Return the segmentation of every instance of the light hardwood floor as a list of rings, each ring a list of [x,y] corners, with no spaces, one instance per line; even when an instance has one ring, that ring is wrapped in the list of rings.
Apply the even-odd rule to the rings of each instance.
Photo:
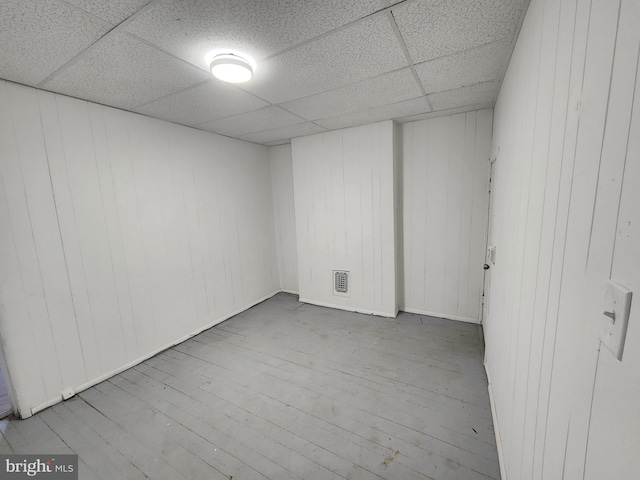
[[[78,453],[80,460],[80,479],[314,479],[499,479],[499,468],[477,325],[402,313],[396,320],[300,304],[293,295],[279,294],[269,300],[153,358],[26,420],[1,420],[1,453]]]

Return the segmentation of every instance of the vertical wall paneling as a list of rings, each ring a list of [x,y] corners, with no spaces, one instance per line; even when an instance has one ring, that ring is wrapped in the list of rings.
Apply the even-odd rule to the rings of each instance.
[[[398,312],[404,295],[405,284],[404,271],[404,217],[403,213],[404,203],[404,192],[403,153],[403,143],[401,140],[401,127],[397,123],[394,127],[394,134],[395,138],[394,147],[394,172],[395,206],[395,239],[396,255],[395,259],[396,265],[396,283],[395,287]]]
[[[0,87],[0,122],[0,217],[3,226],[0,241],[0,317],[0,334],[17,409],[25,417],[99,381],[246,308],[279,291],[269,157],[267,148],[202,132],[134,114],[2,81]]]
[[[640,130],[633,111],[637,106],[638,64],[640,7],[633,1],[580,0],[537,1],[532,0],[496,104],[492,155],[496,156],[495,223],[490,241],[497,246],[497,262],[492,272],[490,313],[486,321],[487,371],[490,380],[506,478],[531,479],[589,478],[636,478],[639,464],[630,446],[640,442],[634,406],[640,401],[640,385],[634,373],[640,366],[640,340],[636,323],[637,310],[633,310],[621,363],[598,341],[607,321],[601,312],[605,281],[610,278],[636,290],[640,289],[636,232],[638,196],[636,139]]]
[[[482,290],[484,254],[486,240],[488,176],[492,121],[492,110],[472,112],[402,124],[400,128],[402,149],[402,203],[403,271],[404,294],[399,307],[407,311],[479,323]]]
[[[292,145],[296,235],[298,248],[298,278],[301,301],[394,317],[397,312],[395,271],[396,251],[395,247],[394,124],[390,121],[294,139]],[[350,274],[350,296],[333,295],[333,270],[348,270]]]
[[[640,417],[636,412],[640,394],[640,381],[637,374],[640,364],[640,308],[640,234],[640,120],[640,77],[638,73],[639,32],[634,26],[640,17],[638,2],[622,1],[617,45],[613,68],[612,93],[603,149],[616,160],[603,167],[597,195],[605,198],[596,204],[595,216],[602,213],[607,227],[605,239],[614,234],[615,246],[610,278],[632,290],[634,295],[622,363],[618,361],[602,346],[598,359],[584,478],[592,480],[606,476],[613,478],[635,478],[640,470],[640,459],[637,452]],[[611,202],[616,205],[614,185],[622,187],[618,216],[611,215],[611,208],[603,208]],[[593,258],[590,251],[589,261],[598,262],[602,260]],[[615,228],[609,225],[615,219]]]
[[[411,258],[406,259],[411,266],[418,264],[424,256],[424,268],[418,270],[418,275],[423,275],[424,283],[417,283],[413,288],[423,292],[422,296],[426,305],[434,305],[434,313],[444,312],[444,304],[446,271],[447,241],[446,236],[447,226],[448,174],[449,166],[447,161],[450,151],[450,117],[438,117],[432,123],[428,142],[421,151],[426,151],[429,158],[438,160],[425,164],[425,177],[418,177],[416,188],[424,189],[424,203],[416,201],[416,211],[425,215],[424,226],[424,237],[417,236],[417,249],[421,255],[415,264]],[[411,310],[406,305],[404,310]],[[457,239],[451,239],[454,243]],[[437,280],[430,282],[432,278]],[[424,204],[424,208],[419,207]]]
[[[46,356],[54,350],[54,345],[41,342],[44,337],[39,330],[41,323],[48,320],[45,302],[43,280],[38,271],[35,233],[31,231],[30,205],[25,193],[25,181],[21,161],[22,157],[29,156],[29,162],[39,161],[42,165],[42,145],[30,142],[27,136],[17,130],[14,122],[24,126],[26,111],[19,106],[21,101],[33,104],[35,92],[23,92],[19,98],[4,81],[0,86],[1,103],[5,107],[0,110],[0,147],[1,151],[0,172],[2,179],[2,226],[1,233],[3,253],[0,257],[3,273],[1,287],[2,295],[12,299],[12,303],[2,302],[2,321],[7,332],[2,337],[4,353],[7,359],[18,353],[26,345],[30,345],[28,358],[12,372],[13,394],[43,397],[60,388],[58,365],[51,362],[45,365]],[[42,193],[51,192],[50,183],[48,189],[40,176],[38,184],[45,189],[37,194],[42,199]],[[52,243],[60,240],[54,228]],[[25,151],[39,147],[41,152]],[[46,326],[45,332],[51,333],[51,326]],[[55,255],[56,247],[51,247],[51,254]],[[10,307],[15,311],[15,316],[11,315]],[[46,170],[41,170],[42,174],[46,175]],[[18,338],[18,342],[8,340]],[[51,194],[50,203],[54,202]],[[61,245],[56,249],[61,252]],[[32,170],[35,174],[39,169]]]
[[[277,242],[278,264],[281,290],[291,293],[298,293],[298,271],[293,180],[291,144],[269,148],[269,152],[273,198],[275,227]],[[341,172],[333,168],[332,173],[333,184],[337,189],[342,177]]]

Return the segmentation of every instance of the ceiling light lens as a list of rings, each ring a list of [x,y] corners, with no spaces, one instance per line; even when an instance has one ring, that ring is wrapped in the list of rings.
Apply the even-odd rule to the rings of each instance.
[[[242,57],[234,54],[222,54],[214,57],[210,65],[212,74],[217,78],[223,81],[233,83],[242,83],[251,79],[253,75],[253,69],[250,63]]]

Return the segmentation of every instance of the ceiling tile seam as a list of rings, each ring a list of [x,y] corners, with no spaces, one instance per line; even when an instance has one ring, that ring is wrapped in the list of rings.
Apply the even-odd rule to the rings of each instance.
[[[107,108],[118,110],[130,114],[143,116],[155,120],[174,124],[182,126],[186,128],[195,128],[194,126],[182,124],[174,121],[164,119],[140,112],[138,112],[118,106],[111,105],[94,100],[89,100],[84,98],[72,96],[68,94],[45,89],[46,88],[36,87],[25,85],[31,88],[36,88],[43,91],[49,92],[55,95],[69,98],[83,102],[87,104],[92,104]],[[2,81],[24,85],[10,80],[0,79]],[[235,138],[234,136],[229,138]]]
[[[138,105],[131,107],[132,110],[136,110],[147,106],[157,101],[165,99],[174,95],[177,95],[199,87],[207,83],[211,82],[212,79],[207,79],[200,82],[188,86],[179,90],[160,96],[148,101]]]
[[[122,28],[126,27],[130,23],[131,23],[144,13],[153,8],[163,0],[151,0],[150,2],[140,8],[122,21],[116,26]]]
[[[495,105],[491,102],[484,102],[461,107],[457,107],[434,111],[421,114],[410,115],[394,119],[399,123],[405,123],[448,115],[460,113],[466,113],[491,108]]]
[[[405,55],[405,57],[409,64],[409,67],[416,82],[420,90],[425,98],[430,109],[433,110],[433,106],[429,98],[428,98],[426,90],[415,69],[414,62],[412,58],[400,31],[391,8],[390,8],[387,15],[393,31]]]
[[[247,94],[252,96],[268,104],[268,106],[278,106],[278,104],[274,103],[269,100],[258,95],[244,88],[243,88],[239,85],[234,85],[235,87],[236,88],[246,93]],[[264,108],[266,107],[261,107]]]
[[[323,129],[323,130],[327,130],[326,127],[319,125],[314,122],[307,121],[303,121],[305,122],[302,122],[290,125],[278,127],[272,129],[262,130],[256,132],[250,133],[244,133],[238,137],[235,138],[243,139],[247,136],[256,134],[257,133],[266,133],[266,134],[277,131],[282,129],[294,127],[308,123],[314,124],[316,126]]]
[[[285,125],[281,127],[275,127],[278,128],[283,128],[287,126],[291,126],[309,122],[309,120],[285,109],[277,105],[270,104],[270,105],[256,109],[232,115],[211,120],[192,125],[196,128],[200,128],[204,125],[210,123],[218,121],[225,121],[233,119],[233,118],[249,114],[254,113],[260,110],[272,107],[278,108],[285,111],[303,121],[289,125]],[[255,131],[245,132],[241,135],[248,135],[261,132],[266,130],[257,130]]]
[[[61,73],[66,69],[73,66],[94,49],[108,36],[118,28],[118,26],[114,26],[103,35],[99,38],[93,43],[83,50],[70,60],[61,66],[53,72],[43,80],[36,85],[37,88],[45,88],[45,85]],[[112,25],[107,22],[104,22],[110,25]]]
[[[265,146],[264,144],[248,141],[250,140],[245,140],[241,138],[229,136],[230,135],[210,131],[201,129],[196,127],[182,124],[176,124],[183,127],[188,128],[195,129],[202,132],[212,135],[216,135],[231,139],[236,141],[240,141],[247,142],[259,145]],[[156,120],[165,121],[171,123],[176,123],[166,120],[158,119],[155,117],[148,117],[151,118],[155,118]]]
[[[161,0],[152,0],[131,15],[115,26],[111,23],[103,19],[99,19],[106,24],[112,26],[112,27],[93,43],[73,58],[64,64],[35,86],[38,88],[44,88],[45,84],[54,78],[66,69],[74,65],[95,48],[96,48],[98,44],[111,35],[123,29],[126,25],[153,5],[159,2]]]
[[[496,43],[503,42],[506,40],[510,40],[511,47],[513,46],[515,37],[508,35],[492,41],[467,48],[462,50],[458,50],[454,52],[443,55],[438,57],[434,57],[414,64],[414,66],[421,66],[427,63],[448,58],[451,57],[471,52],[475,50],[478,50]]]
[[[305,122],[309,121],[309,119],[287,109],[281,105],[277,104],[276,104],[272,106],[274,106],[285,111],[290,114],[295,116],[305,121]]]
[[[129,17],[108,31],[90,46],[39,83],[36,87],[43,88],[46,83],[59,74],[65,69],[71,67],[80,60],[109,35],[118,30],[118,32],[137,17],[160,2],[162,0],[153,0],[141,8]],[[417,0],[406,0],[402,2],[382,9],[372,13],[325,33],[290,47],[276,54],[264,58],[270,58],[294,49],[311,42],[356,24],[366,19],[389,11],[397,6],[412,2]],[[193,63],[173,54],[157,45],[128,31],[123,30],[122,33],[139,41],[181,62],[197,68],[208,73],[207,69]],[[141,108],[153,102],[169,96],[189,89],[198,86],[201,82],[186,88],[154,99],[148,102],[132,107],[135,109]],[[265,102],[271,105],[280,106],[280,104],[274,103],[266,99],[260,97],[240,87],[236,87],[260,100]],[[369,77],[371,79],[402,69],[396,69],[382,74],[375,77]],[[334,90],[358,83],[358,82],[337,87]],[[307,121],[307,119],[292,112],[289,112]],[[287,100],[290,101],[308,97],[300,97]],[[99,19],[108,25],[113,25],[101,19]],[[401,45],[406,49],[402,40]]]
[[[139,41],[181,62],[182,63],[200,70],[207,73],[211,73],[208,67],[204,67],[200,65],[193,63],[163,48],[156,44],[151,42],[128,31],[125,30],[121,33]]]
[[[357,85],[357,84],[373,80],[411,67],[404,66],[393,70],[391,70],[350,83],[342,85],[326,90],[301,97],[297,97],[283,101],[279,103],[274,103],[251,92],[241,87],[235,87],[269,104],[269,106],[276,106],[302,119],[306,122],[317,120],[321,120],[319,118],[313,119],[309,119],[289,110],[283,106],[284,104],[296,101],[310,98],[328,93],[334,92],[341,89]],[[229,118],[242,114],[237,114],[229,117],[222,117],[225,118]],[[197,124],[200,125],[203,123],[209,123],[210,121]],[[174,94],[169,94],[166,97]],[[140,109],[141,107],[135,107]],[[266,108],[265,106],[260,108]],[[421,91],[425,89],[421,89]],[[146,102],[151,103],[153,102]]]
[[[245,114],[269,107],[271,106],[280,108],[294,115],[304,121],[308,121],[307,119],[287,110],[279,105],[272,102],[236,85],[228,85],[228,86],[241,91],[263,102],[267,103],[267,105],[262,107],[226,117],[215,118],[194,124],[189,126],[192,126],[198,128],[202,125],[215,121],[226,119]],[[177,95],[189,91],[209,82],[215,81],[214,77],[197,83],[184,88],[153,99],[144,103],[132,107],[132,110],[143,108],[153,103],[175,95]],[[189,61],[188,64],[193,65]],[[137,38],[137,36],[131,35]]]
[[[462,50],[457,51],[449,54],[427,60],[423,62],[417,63],[412,66],[412,70],[417,77],[417,71],[413,68],[435,61],[478,50],[487,46],[510,39],[511,50],[510,58],[513,52],[513,46],[517,39],[517,35],[513,36],[506,36],[496,40]],[[508,66],[509,62],[508,60],[501,69],[500,76],[493,79],[483,81],[448,90],[432,91],[427,92],[425,87],[425,94],[432,109],[434,109],[428,96],[433,94],[456,90],[462,88],[468,87],[482,83],[487,83],[497,81],[500,87]]]
[[[429,107],[430,111],[434,111],[435,109],[431,100],[429,97],[429,95],[425,95],[424,99],[425,98]]]
[[[396,105],[414,100],[424,99],[427,100],[429,99],[425,96],[419,96],[387,104],[380,105],[356,111],[330,117],[327,117],[316,119],[312,122],[331,120],[339,118],[350,115],[363,114],[378,109],[382,107],[392,107]],[[431,113],[429,112],[422,112],[425,113]]]
[[[509,58],[506,60],[502,70],[501,76],[498,80],[498,86],[501,86],[513,53],[515,44],[518,38],[527,12],[530,5],[530,0],[526,0],[521,12],[518,24],[513,35],[506,35],[498,39],[462,50],[457,51],[446,55],[429,59],[413,65],[419,66],[429,62],[468,52],[485,47],[489,45],[510,39],[510,49]],[[433,107],[428,96],[432,93],[443,93],[441,92],[430,92],[427,94],[427,98],[433,110]],[[392,6],[395,7],[403,3]],[[495,99],[493,103],[495,105]]]
[[[461,87],[453,89],[441,91],[439,92],[434,92],[427,95],[426,98],[429,99],[429,97],[446,93],[453,92],[467,88],[488,84],[494,84],[499,85],[499,81],[495,79],[494,79],[486,81],[478,82],[474,84]],[[494,104],[495,102],[495,98],[493,102]]]
[[[426,94],[426,97],[433,95],[441,94],[454,91],[472,87],[479,85],[485,84],[494,83],[494,82],[499,84],[501,78],[497,77],[487,80],[485,80],[469,84],[462,85],[462,86],[445,90],[431,91]]]
[[[307,118],[300,115],[296,113],[289,110],[281,105],[276,105],[280,108],[300,118],[302,118],[307,122],[313,122],[316,120],[318,120],[318,118]],[[324,93],[326,92],[322,92],[320,94]],[[309,98],[307,97],[306,97],[304,98]],[[287,103],[285,102],[284,102],[282,103]]]
[[[400,31],[392,11],[390,7],[386,13],[386,14],[392,29],[401,48],[405,56],[406,61],[408,62],[408,66],[414,65],[414,62],[412,58]]]
[[[386,71],[379,74],[355,81],[354,82],[338,86],[327,90],[323,90],[319,92],[304,96],[290,99],[272,105],[287,109],[282,106],[283,104],[306,99],[332,92],[338,91],[338,90],[354,86],[361,83],[369,81],[404,70],[408,68],[408,66],[404,66],[393,70]]]
[[[198,65],[176,55],[145,39],[125,30],[123,34],[127,35],[183,63],[196,68],[208,74],[212,74],[208,68]],[[153,99],[149,101],[132,108],[141,108],[156,101],[166,98],[170,96],[184,92],[197,87],[202,84],[214,79],[213,75],[211,78],[186,87],[184,88]],[[252,92],[242,88],[238,85],[227,84],[227,85],[243,92],[257,99],[266,103],[270,106],[276,106],[277,104],[259,96]],[[216,119],[201,123],[206,123],[217,120]]]
[[[270,60],[276,57],[287,53],[291,51],[329,36],[356,25],[366,20],[380,15],[384,15],[385,13],[398,5],[416,2],[418,0],[405,0],[398,4],[382,8],[357,19],[340,26],[316,36],[303,41],[261,58],[259,61]]]

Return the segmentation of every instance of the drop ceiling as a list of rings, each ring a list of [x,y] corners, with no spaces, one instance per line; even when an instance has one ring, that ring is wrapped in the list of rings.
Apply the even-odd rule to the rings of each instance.
[[[403,121],[493,106],[529,0],[165,0],[0,0],[0,78],[256,143],[275,145],[288,142],[293,137],[388,119]],[[244,51],[258,62],[253,80],[241,85],[224,84],[211,76],[205,58],[210,51],[224,47]]]

